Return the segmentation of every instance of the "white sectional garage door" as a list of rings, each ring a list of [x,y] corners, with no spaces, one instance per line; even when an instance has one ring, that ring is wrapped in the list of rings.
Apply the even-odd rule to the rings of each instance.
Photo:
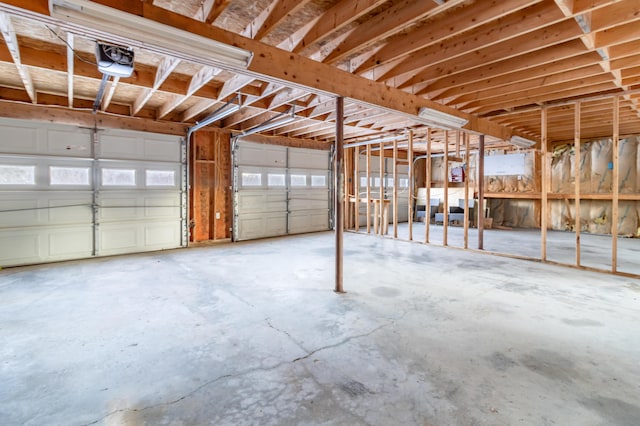
[[[234,154],[234,240],[245,240],[284,235],[328,230],[330,197],[329,184],[329,151],[293,148],[239,141]]]
[[[19,120],[0,119],[0,267],[181,247],[186,241],[185,207],[183,150],[180,137],[116,130],[99,130],[96,134],[90,129]]]

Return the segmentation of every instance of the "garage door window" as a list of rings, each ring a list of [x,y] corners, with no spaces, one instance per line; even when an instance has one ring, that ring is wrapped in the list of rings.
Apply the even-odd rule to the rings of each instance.
[[[0,165],[0,185],[35,185],[35,166],[9,165]]]
[[[241,175],[241,183],[243,187],[252,186],[261,186],[262,184],[262,175],[259,173],[253,173],[243,172]]]
[[[175,172],[172,170],[146,170],[146,179],[145,181],[147,186],[175,186]]]
[[[306,175],[302,175],[294,174],[295,175],[291,175],[290,182],[291,180],[291,186],[297,187],[306,186],[307,184]]]
[[[58,167],[52,166],[49,168],[50,182],[51,185],[83,185],[85,186],[90,184],[89,172],[89,168],[81,167]]]
[[[267,177],[268,177],[268,181],[267,182],[269,187],[284,187],[286,183],[285,178],[285,174],[279,174],[269,173]]]
[[[311,186],[314,187],[326,187],[327,185],[327,180],[326,176],[322,175],[312,175],[311,178]]]
[[[135,170],[133,169],[102,169],[102,184],[105,186],[136,186]]]

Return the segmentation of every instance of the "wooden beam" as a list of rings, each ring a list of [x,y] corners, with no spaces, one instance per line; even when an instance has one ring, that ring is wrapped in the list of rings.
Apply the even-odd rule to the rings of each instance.
[[[372,233],[371,232],[371,146],[370,144],[366,146],[366,178],[367,182],[366,193],[366,198],[367,202],[366,207],[366,216],[367,214],[366,223],[366,229],[368,234]]]
[[[414,57],[430,56],[429,52],[433,50],[439,51],[443,58],[452,57],[451,49],[459,48],[463,52],[468,52],[531,30],[550,21],[557,9],[548,3],[540,3],[536,0],[495,1],[488,2],[475,2],[428,24],[417,27],[408,33],[398,34],[390,38],[384,46],[368,59],[358,66],[355,72],[360,74],[398,58],[410,56],[409,61]],[[407,68],[415,69],[414,64],[407,67],[397,66],[379,76],[378,81],[407,72]],[[527,16],[527,20],[515,12],[532,5],[533,6],[521,12]],[[557,13],[558,17],[564,18],[563,14]]]
[[[446,4],[439,6],[435,3],[427,1],[404,0],[396,4],[358,26],[357,31],[352,32],[325,60],[325,63],[335,63],[355,53],[373,45],[380,40],[402,31],[415,23],[439,12],[446,8],[456,5],[462,2],[461,0],[450,0]]]
[[[542,184],[541,193],[541,259],[543,262],[547,260],[547,238],[548,216],[549,207],[548,202],[548,195],[550,187],[550,168],[548,152],[548,107],[543,107],[541,111],[541,186]]]
[[[321,141],[309,139],[296,138],[292,138],[281,136],[270,136],[258,133],[245,136],[242,139],[249,142],[274,145],[321,150],[329,150],[331,147],[331,143],[325,141]]]
[[[254,38],[259,40],[263,38],[279,25],[287,17],[294,14],[307,4],[310,0],[274,0],[269,7],[270,11],[268,15],[260,27],[256,32]]]
[[[189,86],[185,95],[174,95],[171,100],[168,101],[160,107],[158,114],[158,118],[162,118],[168,114],[180,105],[211,80],[223,70],[208,66],[204,66],[192,77]]]
[[[354,227],[355,225],[356,232],[360,231],[360,154],[358,154],[358,148],[357,146],[353,148],[353,196],[355,200],[353,204],[353,214],[355,218]]]
[[[156,70],[156,74],[152,88],[144,89],[142,92],[134,102],[132,111],[132,115],[136,115],[146,104],[148,101],[166,80],[175,69],[180,62],[180,60],[176,58],[165,56]]]
[[[425,216],[425,244],[428,244],[430,241],[430,228],[431,208],[430,204],[431,186],[432,175],[431,168],[431,157],[432,141],[431,128],[427,128],[426,143],[427,143],[425,165],[425,191],[426,195]]]
[[[484,181],[485,139],[485,135],[480,135],[478,145],[478,175],[477,179],[478,191],[477,224],[478,232],[478,250],[484,250],[484,226],[485,202],[484,187],[485,189]]]
[[[459,84],[453,82],[449,87],[439,81],[429,86],[429,92],[433,100],[444,100],[448,98],[454,98],[459,95],[471,94],[472,98],[475,91],[479,92],[479,97],[485,92],[489,93],[502,87],[510,88],[520,84],[529,84],[535,81],[539,84],[546,82],[560,82],[564,80],[557,80],[556,75],[562,76],[564,74],[572,75],[573,72],[579,72],[583,70],[588,74],[593,71],[591,67],[602,71],[601,67],[593,64],[602,60],[596,52],[590,52],[581,55],[560,60],[501,75],[492,75],[484,79],[472,81],[459,81]]]
[[[417,56],[424,61],[421,66],[425,69],[413,74],[413,76],[399,86],[403,88],[435,80],[443,75],[451,75],[461,71],[465,71],[480,67],[485,68],[491,64],[501,68],[504,73],[523,69],[523,65],[519,64],[515,61],[526,55],[534,55],[544,50],[555,50],[553,46],[579,38],[583,33],[579,26],[572,20],[565,20],[556,24],[522,35],[465,53],[459,56],[448,58],[444,61],[440,60],[437,64],[430,62],[431,57]],[[542,62],[537,60],[534,65],[538,65]],[[557,56],[552,59],[558,60]]]
[[[583,44],[580,40],[572,40],[545,50],[533,52],[514,58],[484,67],[480,69],[474,69],[460,72],[450,76],[443,77],[431,83],[419,92],[429,93],[440,90],[446,90],[452,87],[455,87],[492,78],[498,78],[519,71],[525,71],[532,67],[538,67],[542,65],[551,65],[560,60],[575,58],[585,54],[585,48]],[[597,53],[593,52],[588,54],[593,58],[596,58]],[[589,64],[587,61],[581,62],[582,66]]]
[[[394,139],[393,144],[393,189],[392,193],[393,195],[392,199],[393,207],[393,226],[394,238],[398,239],[398,143],[397,139]]]
[[[336,104],[336,126],[335,149],[335,178],[334,187],[336,191],[335,210],[335,242],[336,246],[335,269],[335,292],[340,293],[344,293],[343,282],[343,210],[345,196],[343,186],[345,178],[343,168],[344,142],[342,128],[343,106],[344,108],[343,98],[338,97]]]
[[[33,120],[84,127],[113,128],[184,136],[187,130],[187,126],[179,123],[158,121],[124,116],[116,116],[98,111],[96,116],[89,111],[70,110],[66,107],[46,106],[0,100],[0,116],[10,118]]]
[[[613,135],[612,160],[613,164],[612,183],[612,205],[611,224],[612,246],[612,272],[617,273],[618,248],[618,244],[619,200],[619,182],[620,172],[619,149],[619,108],[620,100],[619,96],[614,96],[613,101]]]
[[[210,24],[214,22],[222,13],[227,8],[231,1],[232,0],[214,0],[213,5],[209,11],[204,21]]]
[[[580,198],[581,194],[581,167],[582,163],[581,156],[581,102],[576,102],[574,114],[574,144],[575,166],[574,183],[575,181],[574,192],[575,198],[574,207],[575,211],[574,216],[575,220],[574,225],[576,251],[575,254],[575,263],[579,268],[581,261],[581,246],[580,242],[581,232],[581,214],[580,210],[581,206],[581,202]]]
[[[342,29],[387,1],[388,0],[360,0],[355,2],[352,0],[341,0],[324,13],[315,24],[291,51],[298,53],[305,48],[325,39],[328,36]]]
[[[465,151],[464,161],[465,159],[464,192],[464,237],[463,248],[468,250],[469,230],[469,181],[470,159],[471,158],[470,151],[470,137],[467,133],[463,133],[463,139]]]
[[[443,226],[443,240],[442,242],[443,246],[447,246],[448,244],[449,204],[449,169],[449,131],[445,129],[444,134],[444,179],[443,183],[444,185],[444,203]]]
[[[0,11],[0,31],[1,31],[8,49],[12,57],[15,66],[22,81],[25,90],[33,103],[36,103],[36,92],[29,69],[22,64],[19,46],[15,30],[12,24],[10,16]]]
[[[414,186],[413,163],[413,131],[409,129],[408,136],[408,146],[407,150],[408,170],[408,237],[411,242],[413,239],[413,216]]]

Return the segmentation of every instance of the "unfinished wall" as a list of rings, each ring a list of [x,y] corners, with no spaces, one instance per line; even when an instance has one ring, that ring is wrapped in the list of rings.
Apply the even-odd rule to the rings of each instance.
[[[191,213],[191,241],[197,241],[217,240],[230,238],[230,231],[232,219],[231,188],[230,139],[228,134],[221,131],[201,131],[195,133],[192,140],[190,157],[191,167],[190,209]]]
[[[581,144],[581,163],[576,165],[575,147],[571,145],[561,145],[554,149],[551,170],[551,192],[570,195],[575,192],[575,171],[578,166],[581,188],[581,193],[584,197],[580,203],[580,231],[601,234],[611,234],[612,201],[608,199],[588,199],[599,194],[611,194],[613,187],[613,163],[612,140],[608,138],[587,142]],[[640,137],[627,137],[619,141],[619,178],[618,189],[620,194],[637,194],[640,187],[639,175],[640,163]],[[640,236],[640,201],[619,201],[618,235],[626,236]],[[575,206],[573,198],[567,197],[565,200],[551,200],[551,228],[557,230],[575,230]]]

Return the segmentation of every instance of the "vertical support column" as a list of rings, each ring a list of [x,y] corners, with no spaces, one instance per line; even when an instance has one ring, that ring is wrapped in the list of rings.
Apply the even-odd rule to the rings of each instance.
[[[378,224],[378,231],[379,235],[384,235],[384,229],[389,225],[384,223],[384,193],[385,192],[384,171],[385,160],[384,153],[384,144],[382,141],[379,145],[379,195],[378,212],[378,216],[376,220]]]
[[[449,202],[449,196],[448,192],[449,186],[449,157],[448,153],[449,149],[449,131],[445,130],[444,133],[444,200],[443,228],[443,240],[442,242],[443,246],[447,246],[448,242]]]
[[[398,143],[396,139],[394,139],[393,144],[393,226],[394,238],[398,238],[398,218],[397,220],[398,212],[398,147]]]
[[[91,147],[92,151],[92,184],[93,188],[92,195],[92,221],[93,229],[92,252],[92,256],[97,256],[99,253],[100,239],[99,228],[100,224],[99,221],[100,217],[99,206],[100,200],[99,187],[99,142],[98,131],[95,126],[92,133],[92,143]]]
[[[366,145],[366,179],[367,183],[366,192],[366,225],[367,233],[370,234],[371,232],[371,175],[370,171],[371,167],[371,145]]]
[[[408,134],[408,150],[407,154],[408,160],[408,229],[409,233],[408,237],[409,241],[413,241],[413,201],[414,197],[413,192],[413,184],[414,180],[413,173],[413,132],[410,130]]]
[[[548,206],[548,200],[550,168],[548,162],[547,146],[548,128],[548,109],[543,106],[541,113],[541,165],[542,177],[541,182],[542,186],[541,191],[541,261],[547,261],[547,240]]]
[[[359,168],[359,160],[360,156],[358,147],[354,147],[354,171],[353,175],[354,183],[354,195],[355,201],[353,204],[354,208],[355,224],[355,231],[358,232],[359,230],[359,219],[360,215],[359,211],[360,205]]]
[[[574,178],[575,184],[574,204],[575,212],[574,216],[575,220],[574,226],[575,234],[575,242],[576,246],[575,261],[576,266],[580,266],[581,260],[581,246],[580,242],[581,230],[581,216],[580,211],[581,199],[581,181],[580,168],[582,160],[581,155],[581,102],[579,101],[575,103],[574,120],[574,140],[575,162],[575,174]]]
[[[350,150],[348,148],[343,151],[342,165],[343,163],[343,196],[342,200],[343,206],[343,216],[344,214],[343,222],[345,231],[350,227],[350,220],[349,209],[347,204],[347,199],[349,195],[348,186],[348,176],[347,167],[349,159],[349,154]]]
[[[465,133],[462,134],[463,139],[465,152],[464,183],[464,241],[463,245],[464,249],[468,249],[468,242],[469,220],[469,183],[468,179],[469,161],[470,156],[469,145],[469,135]]]
[[[343,97],[336,97],[336,126],[335,149],[335,172],[334,182],[336,190],[335,209],[335,242],[336,246],[335,257],[335,292],[340,293],[344,293],[343,286],[343,250],[344,214],[343,210],[344,206],[344,169],[343,165],[344,153],[343,129],[344,113],[344,101]]]
[[[619,96],[614,96],[613,101],[613,148],[612,159],[613,163],[612,184],[612,221],[611,225],[612,243],[612,272],[617,272],[617,248],[619,213],[619,129]]]
[[[431,128],[427,128],[427,142],[426,155],[425,168],[426,166],[425,175],[426,198],[425,215],[425,244],[429,243],[430,225],[431,210],[430,199],[431,192],[430,190],[432,177],[431,174],[431,151],[432,145]]]
[[[484,247],[484,200],[484,170],[485,148],[485,140],[484,135],[479,135],[478,160],[478,175],[477,179],[478,189],[478,201],[477,216],[478,224],[477,222],[478,230],[478,249],[483,251]]]

